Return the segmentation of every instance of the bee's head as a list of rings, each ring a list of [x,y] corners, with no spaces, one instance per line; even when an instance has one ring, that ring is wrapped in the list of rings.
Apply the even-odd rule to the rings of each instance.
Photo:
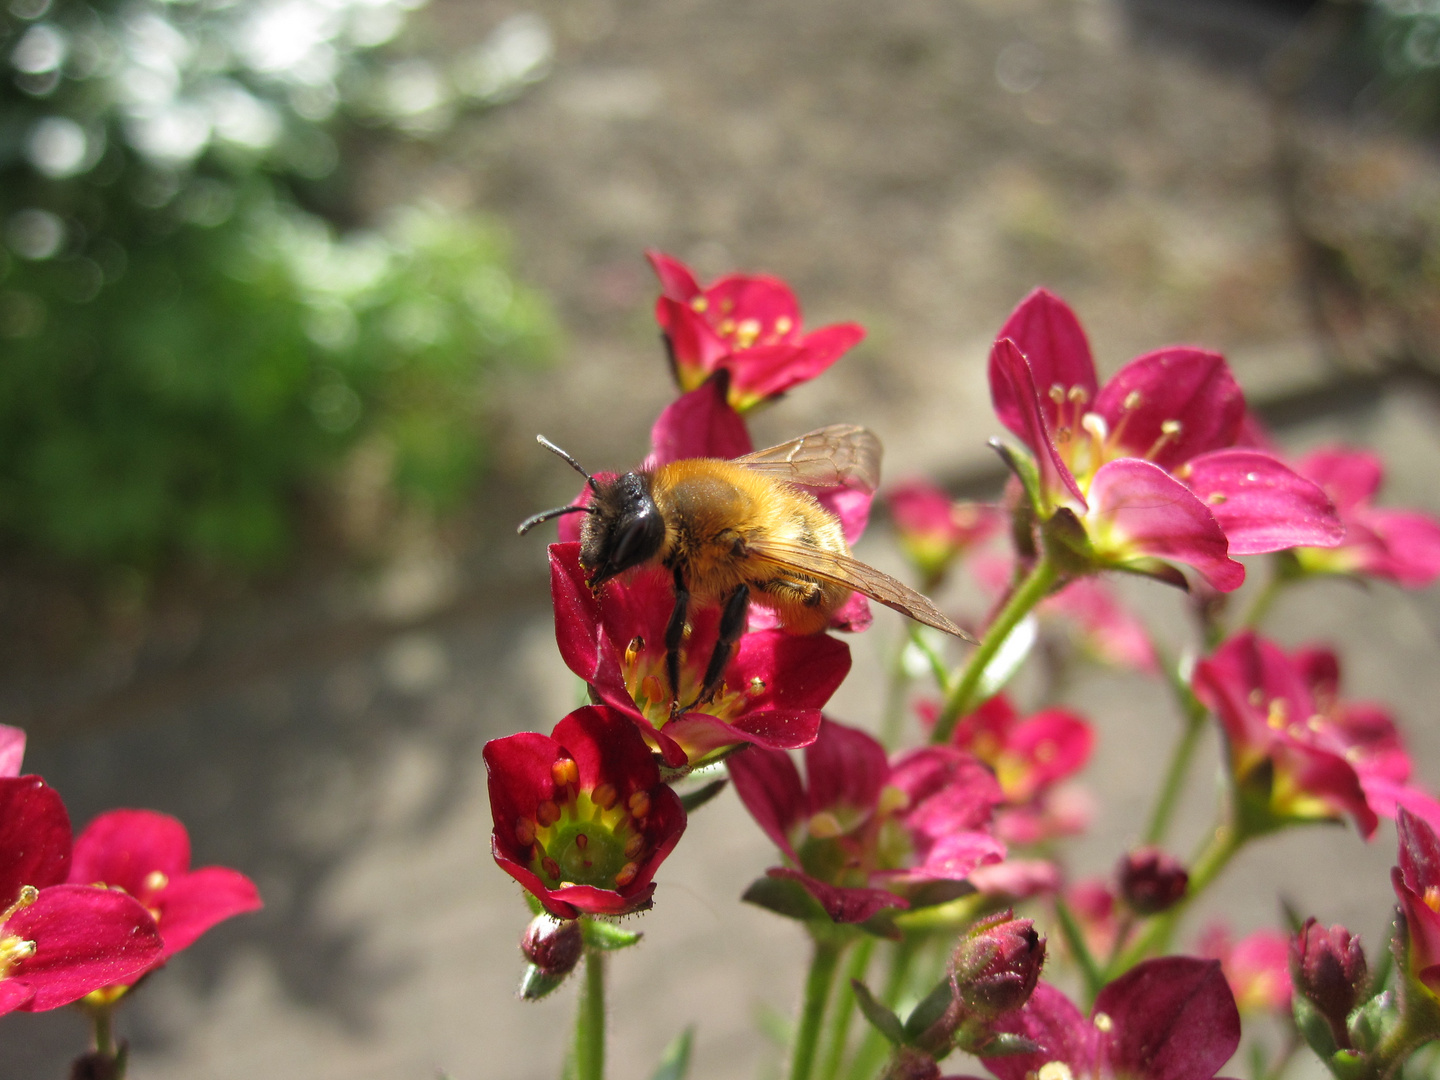
[[[589,584],[594,589],[624,571],[648,561],[660,551],[665,537],[665,525],[653,498],[649,475],[631,472],[611,479],[597,481],[589,512],[581,527],[580,563],[589,576]]]

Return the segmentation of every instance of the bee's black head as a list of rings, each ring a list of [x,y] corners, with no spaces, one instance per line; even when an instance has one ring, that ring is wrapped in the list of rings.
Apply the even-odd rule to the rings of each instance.
[[[588,572],[591,588],[597,587],[622,572],[650,560],[661,550],[665,536],[665,525],[652,495],[649,475],[631,472],[608,480],[599,480],[590,505],[592,509],[581,525],[580,564]]]

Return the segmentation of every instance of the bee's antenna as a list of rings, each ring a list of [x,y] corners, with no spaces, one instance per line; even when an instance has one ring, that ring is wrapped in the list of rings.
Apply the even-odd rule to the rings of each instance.
[[[584,477],[592,491],[598,494],[599,488],[595,480],[569,453],[557,446],[542,435],[537,435],[537,441],[547,449],[561,458],[580,474]]]
[[[558,517],[577,512],[588,513],[596,513],[595,507],[587,505],[567,505],[567,506],[555,508],[532,516],[521,523],[517,530],[519,535],[524,535],[535,526]]]

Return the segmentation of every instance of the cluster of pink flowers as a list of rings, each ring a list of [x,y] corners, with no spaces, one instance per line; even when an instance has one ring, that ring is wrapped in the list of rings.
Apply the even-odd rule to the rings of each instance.
[[[189,839],[183,824],[168,815],[142,810],[114,810],[97,817],[75,838],[61,797],[38,776],[20,774],[26,735],[19,729],[0,725],[0,1013],[43,1011],[78,1002],[94,1013],[107,1013],[130,989],[219,922],[262,906],[256,888],[244,875],[222,866],[191,870]]]
[[[993,606],[955,621],[982,634],[978,648],[953,669],[930,630],[913,628],[892,669],[894,714],[882,739],[825,711],[851,667],[850,647],[835,632],[866,629],[870,608],[857,593],[819,634],[790,634],[764,609],[751,609],[713,695],[701,694],[725,618],[717,607],[677,608],[671,573],[642,566],[597,586],[581,563],[579,515],[563,517],[549,554],[557,646],[593,703],[561,719],[549,736],[520,732],[487,745],[495,859],[534,899],[525,997],[550,991],[584,957],[633,942],[605,920],[650,907],[662,861],[681,839],[688,814],[728,783],[777,851],[777,861],[743,898],[803,923],[816,946],[790,1074],[810,1078],[827,1007],[858,1008],[875,1030],[857,1044],[837,1017],[827,1071],[849,1056],[858,1075],[940,1080],[939,1061],[961,1049],[1002,1080],[1108,1078],[1199,1080],[1215,1076],[1240,1046],[1242,1013],[1280,1016],[1342,1076],[1381,1075],[1440,1032],[1440,800],[1416,782],[1398,725],[1384,706],[1342,698],[1337,655],[1323,645],[1287,650],[1255,629],[1274,590],[1321,574],[1371,577],[1415,589],[1440,578],[1440,523],[1425,514],[1375,505],[1383,470],[1371,454],[1334,446],[1292,459],[1269,443],[1221,355],[1175,346],[1139,356],[1102,383],[1080,322],[1063,300],[1037,289],[1005,321],[988,357],[996,417],[1020,442],[994,444],[1013,475],[998,504],[961,503],[922,479],[891,487],[887,503],[894,534],[923,591],[938,590],[963,567]],[[662,290],[655,309],[679,394],[655,421],[644,470],[691,458],[737,458],[754,450],[743,413],[821,373],[864,336],[853,323],[804,332],[795,295],[776,278],[732,274],[704,288],[678,259],[650,253]],[[1217,924],[1183,957],[1170,949],[1178,919],[1245,843],[1305,822],[1350,820],[1367,840],[1383,819],[1397,820],[1402,843],[1394,883],[1402,915],[1400,992],[1387,996],[1368,976],[1359,942],[1342,927],[1262,930],[1236,941]],[[1109,879],[1075,878],[1061,846],[1089,825],[1092,798],[1076,784],[1097,739],[1089,719],[1053,700],[1067,662],[1080,655],[1167,681],[1188,724],[1140,845],[1123,854]],[[1185,862],[1164,850],[1170,815],[1199,733],[1212,716],[1222,737],[1228,797],[1204,848]],[[1134,573],[1191,590],[1206,643],[1203,655],[1177,664],[1108,585],[1105,571]],[[1078,969],[1086,1001],[1080,1006],[1043,977],[1048,940],[1014,906],[1034,902],[1053,913],[1057,953]],[[840,487],[814,493],[854,543],[869,520],[871,491]],[[1225,598],[1247,579],[1241,556],[1272,555],[1270,580],[1246,619],[1228,618]],[[1032,650],[1051,666],[1037,708],[1023,709],[1005,685]],[[885,998],[870,992],[864,939],[900,941]],[[935,989],[906,983],[906,957],[949,954]],[[858,978],[840,995],[829,991],[838,957],[853,947]],[[896,749],[898,730],[913,713],[926,746]],[[918,669],[934,674],[940,697],[907,694]],[[920,1001],[903,1020],[893,1009],[911,991]],[[666,642],[683,641],[675,669]]]

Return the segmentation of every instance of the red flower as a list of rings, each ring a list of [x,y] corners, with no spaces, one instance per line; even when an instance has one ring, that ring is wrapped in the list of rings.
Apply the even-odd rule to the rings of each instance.
[[[716,606],[694,608],[681,660],[680,686],[671,692],[665,670],[665,631],[674,603],[672,586],[663,571],[640,571],[605,584],[598,596],[589,589],[579,562],[579,544],[557,544],[550,547],[552,596],[555,608],[557,641],[567,665],[590,684],[603,702],[631,718],[672,768],[696,762],[726,746],[747,742],[774,748],[800,747],[813,741],[820,724],[820,710],[850,671],[849,646],[826,633],[800,637],[778,629],[752,631],[741,636],[727,667],[721,691],[707,704],[672,718],[672,702],[695,700],[718,634],[720,613]]]
[[[1440,997],[1440,840],[1431,826],[1402,808],[1397,819],[1399,842],[1398,865],[1392,869],[1392,882],[1404,920],[1404,944],[1406,972],[1435,997]]]
[[[769,276],[728,275],[702,289],[687,266],[670,256],[653,250],[646,253],[661,283],[662,293],[656,304],[656,318],[665,335],[677,384],[686,392],[697,387],[718,369],[730,372],[730,404],[742,412],[820,374],[865,336],[863,328],[853,323],[832,325],[803,335],[799,306],[788,285]]]
[[[492,852],[499,866],[524,886],[557,918],[572,919],[582,914],[620,915],[647,909],[652,903],[654,873],[685,831],[686,815],[677,795],[661,782],[655,760],[629,717],[606,707],[583,707],[561,719],[550,736],[524,732],[488,742],[484,749],[493,819]]]
[[[0,777],[19,777],[26,743],[26,734],[22,729],[6,725],[0,725]]]
[[[1227,1062],[1240,1042],[1240,1019],[1232,996],[1217,962],[1184,957],[1168,957],[1144,962],[1101,990],[1089,1019],[1059,991],[1044,982],[1037,986],[1025,1006],[994,1021],[993,1030],[1026,1037],[1040,1046],[1038,1052],[983,1059],[986,1066],[999,1080],[1024,1080],[1028,1077],[1069,1075],[1076,1080],[1101,1080],[1118,1076],[1130,1080],[1206,1080]],[[1044,1068],[1053,1063],[1063,1063],[1069,1073]]]
[[[162,943],[151,916],[134,898],[109,890],[63,884],[71,856],[70,820],[57,794],[38,777],[0,778],[0,931],[0,1013],[16,1010],[43,1011],[69,1004],[111,983],[130,980],[149,969],[162,954]]]
[[[149,810],[121,809],[108,812],[94,819],[76,839],[68,882],[122,891],[138,900],[154,918],[163,938],[163,953],[152,966],[159,967],[220,921],[263,907],[256,888],[245,875],[223,866],[190,870],[190,840],[183,824],[173,817]]]
[[[953,745],[974,755],[994,771],[1004,796],[1004,807],[996,816],[995,833],[1011,844],[1030,844],[1083,830],[1089,817],[1075,799],[1050,799],[1058,783],[1082,770],[1089,758],[1095,740],[1090,725],[1080,716],[1060,708],[1045,709],[1023,720],[1005,695],[1000,693],[960,720],[953,735]],[[933,719],[936,707],[930,703],[920,704],[922,718]]]
[[[1218,714],[1229,744],[1231,769],[1239,786],[1266,813],[1278,820],[1332,819],[1349,813],[1367,839],[1375,832],[1378,814],[1393,818],[1400,804],[1440,821],[1440,802],[1407,784],[1412,765],[1392,721],[1384,709],[1369,703],[1342,702],[1338,696],[1338,664],[1333,654],[1323,649],[1301,650],[1291,656],[1275,644],[1248,631],[1229,640],[1196,667],[1192,685],[1199,699]]]
[[[1045,290],[1036,290],[1019,305],[998,335],[990,360],[990,384],[997,415],[1031,449],[1037,464],[1042,518],[1064,507],[1081,519],[1094,565],[1145,570],[1155,561],[1189,563],[1219,591],[1231,591],[1243,581],[1244,570],[1230,555],[1258,554],[1303,545],[1334,546],[1344,533],[1324,492],[1264,451],[1235,447],[1246,411],[1243,396],[1220,355],[1192,348],[1170,347],[1136,358],[1100,387],[1085,333],[1070,308]]]
[[[902,551],[930,587],[939,582],[954,559],[999,531],[1004,523],[1003,515],[993,506],[968,502],[957,502],[929,481],[917,479],[899,484],[889,490],[886,500]]]
[[[1415,511],[1375,507],[1371,503],[1384,481],[1384,465],[1373,453],[1336,445],[1307,454],[1296,465],[1296,471],[1319,484],[1333,501],[1346,530],[1343,542],[1333,549],[1302,548],[1295,552],[1302,566],[1313,572],[1362,574],[1393,582],[1407,588],[1422,588],[1440,578],[1440,523],[1432,516]]]
[[[1196,946],[1199,956],[1219,961],[1241,1013],[1269,1013],[1288,1016],[1291,1008],[1292,985],[1289,966],[1290,942],[1286,935],[1272,929],[1260,929],[1236,941],[1232,940],[1229,930],[1222,922],[1207,927]]]
[[[930,747],[906,753],[889,763],[879,742],[862,731],[825,719],[816,740],[805,749],[806,780],[803,784],[792,759],[783,752],[753,748],[727,762],[737,794],[758,823],[792,865],[768,871],[771,876],[797,879],[838,923],[863,922],[884,908],[909,906],[900,894],[910,886],[936,881],[963,881],[974,868],[1001,860],[1005,847],[985,828],[1002,793],[990,772],[971,756],[951,747]]]

